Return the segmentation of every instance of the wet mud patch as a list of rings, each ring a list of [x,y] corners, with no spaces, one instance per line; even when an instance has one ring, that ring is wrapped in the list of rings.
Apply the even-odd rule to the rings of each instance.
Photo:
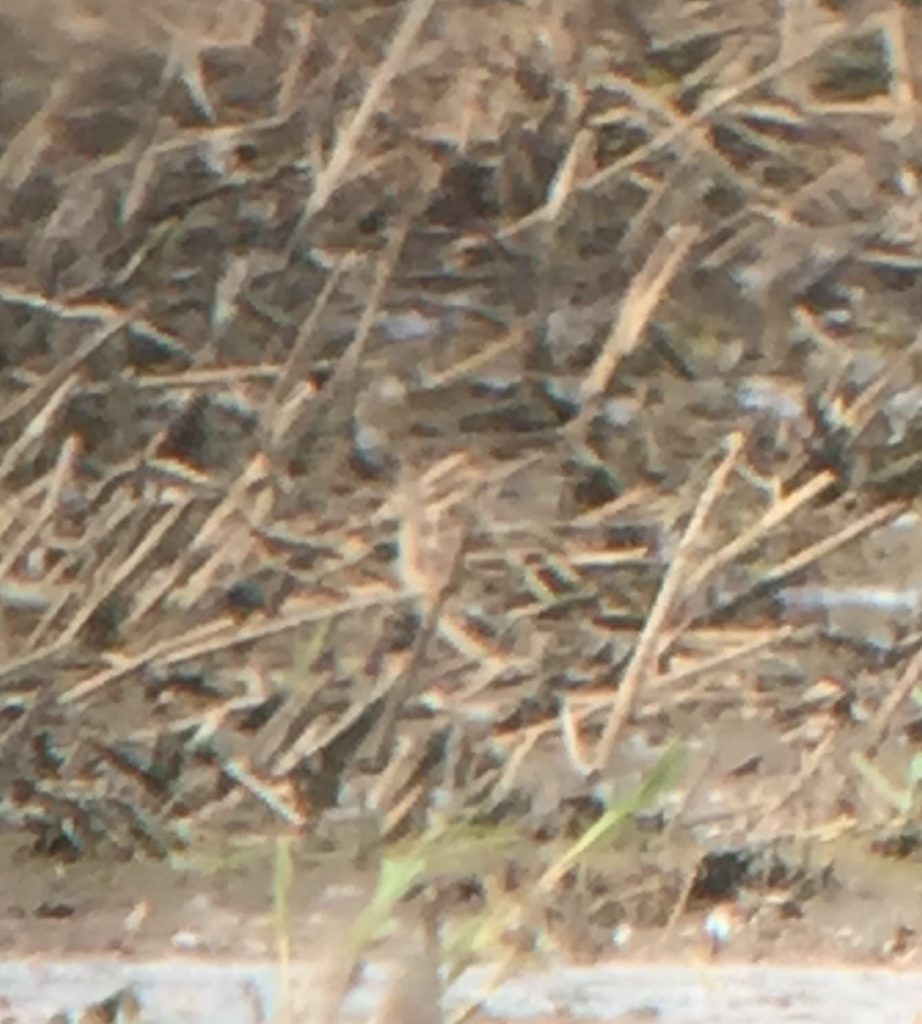
[[[369,1019],[406,998],[425,1019],[437,1022],[474,1004],[478,1020],[622,1019],[617,1014],[646,1014],[637,1020],[727,1020],[747,1005],[747,1019],[864,1021],[875,999],[902,1012],[922,988],[922,954],[913,925],[922,901],[915,865],[870,860],[865,843],[841,842],[818,847],[795,871],[782,857],[757,863],[740,853],[708,856],[699,867],[682,913],[670,918],[663,903],[676,903],[675,890],[662,892],[656,924],[603,927],[576,886],[563,885],[550,902],[498,929],[478,968],[463,968],[473,951],[456,943],[478,914],[464,885],[439,906],[433,932],[425,889],[418,888],[388,909],[386,928],[355,946],[355,925],[381,888],[376,872],[343,867],[314,874],[297,864],[280,917],[269,860],[247,867],[189,870],[161,864],[36,866],[33,860],[7,871],[0,933],[5,959],[2,975],[12,1021],[48,1020],[53,1013],[97,1008],[103,1019],[180,1020],[277,1020],[286,1005],[302,1020]],[[637,885],[636,873],[611,871],[605,878],[610,903]],[[598,900],[603,890],[600,871],[591,889]],[[498,990],[488,985],[491,969],[502,982]],[[883,1019],[914,1020],[909,1012]]]

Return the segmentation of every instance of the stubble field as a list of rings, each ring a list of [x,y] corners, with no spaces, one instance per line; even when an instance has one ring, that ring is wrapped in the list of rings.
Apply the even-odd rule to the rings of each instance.
[[[701,927],[717,913],[736,917],[728,954],[914,963],[922,896],[917,875],[920,708],[920,267],[918,6],[908,3],[681,3],[215,0],[178,4],[7,0],[0,18],[0,810],[9,887],[6,928],[23,948],[82,950],[104,933],[128,946],[177,932],[170,899],[148,900],[143,879],[168,865],[246,921],[253,886],[296,872],[285,915],[332,883],[380,886],[382,871],[405,871],[384,904],[478,923],[491,948],[653,956],[708,947]],[[112,907],[147,903],[146,923],[123,935]]]

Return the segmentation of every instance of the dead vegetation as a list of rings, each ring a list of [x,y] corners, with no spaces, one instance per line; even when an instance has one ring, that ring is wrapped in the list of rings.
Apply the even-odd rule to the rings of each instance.
[[[914,710],[884,699],[913,690],[914,623],[840,631],[823,615],[784,620],[794,583],[918,587],[906,560],[920,533],[910,505],[918,487],[919,272],[918,13],[911,3],[826,4],[708,3],[480,2],[334,3],[282,0],[145,4],[139,22],[120,3],[6,3],[0,22],[0,566],[3,821],[54,853],[77,856],[101,843],[162,854],[210,829],[289,829],[314,836],[332,812],[365,814],[387,839],[421,830],[433,812],[492,825],[512,820],[544,838],[585,826],[677,737],[689,744],[690,774],[659,806],[659,829],[691,831],[703,857],[712,847],[853,828],[874,818],[875,797],[849,757],[890,743],[909,761]],[[686,865],[660,900],[599,897],[601,920],[641,911],[656,921],[696,882]],[[723,740],[739,728],[754,744],[729,758]]]

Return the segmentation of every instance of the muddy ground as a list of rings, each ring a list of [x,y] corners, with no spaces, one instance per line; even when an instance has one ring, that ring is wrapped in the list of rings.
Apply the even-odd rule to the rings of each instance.
[[[685,955],[728,914],[737,920],[723,956],[916,963],[919,914],[917,790],[920,725],[920,287],[917,7],[904,3],[773,4],[526,2],[316,3],[296,0],[152,2],[128,19],[119,4],[36,0],[3,5],[0,35],[0,824],[5,836],[2,942],[15,951],[166,950],[188,929],[218,953],[230,930],[266,953],[259,906],[279,875],[267,862],[222,881],[189,866],[282,834],[292,840],[303,890],[287,892],[297,927],[331,872],[352,884],[437,835],[457,836],[414,879],[407,901],[434,899],[444,916],[518,905],[514,940],[574,957]]]

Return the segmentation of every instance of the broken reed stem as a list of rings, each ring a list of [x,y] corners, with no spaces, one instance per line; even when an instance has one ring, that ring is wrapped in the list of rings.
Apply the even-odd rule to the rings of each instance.
[[[781,643],[798,634],[798,629],[793,626],[783,626],[771,630],[751,641],[738,645],[695,663],[657,677],[656,682],[657,688],[671,691],[675,685],[681,682],[687,682],[707,673],[720,669],[725,669],[737,662]]]
[[[267,410],[277,412],[307,373],[312,361],[311,343],[316,336],[324,313],[345,272],[352,269],[357,261],[354,255],[348,254],[335,263],[300,326],[284,363],[279,371],[266,405]],[[269,426],[271,436],[276,439],[279,432],[273,416],[270,411]]]
[[[898,708],[910,695],[922,677],[922,650],[915,653],[906,666],[893,689],[881,705],[868,727],[869,737],[867,748],[869,754],[873,754],[885,736],[891,721]]]
[[[338,361],[331,377],[324,389],[325,401],[315,413],[311,429],[315,436],[321,432],[324,419],[331,414],[333,403],[338,402],[354,413],[359,397],[360,387],[359,372],[366,348],[387,290],[399,262],[402,250],[420,210],[424,208],[438,183],[440,171],[435,163],[429,163],[420,168],[419,189],[414,201],[391,231],[385,248],[376,260],[374,278],[352,339]],[[326,482],[320,473],[315,473],[315,486],[319,491]]]
[[[71,353],[60,358],[51,370],[26,391],[8,403],[0,414],[0,424],[7,422],[22,412],[30,405],[43,399],[47,401],[71,375],[101,347],[129,324],[129,317],[124,314],[114,313],[110,310],[98,328],[90,333]],[[36,303],[37,308],[41,308],[54,315],[62,315],[61,308],[54,308],[54,303]],[[0,291],[0,300],[10,301],[4,289]]]
[[[688,691],[676,691],[676,686],[718,669],[725,669],[737,662],[765,650],[793,637],[802,635],[803,631],[793,626],[785,626],[767,632],[752,640],[738,645],[696,663],[656,677],[654,681],[657,691],[667,691],[674,698],[669,702],[657,701],[651,709],[655,715],[676,702],[688,700]],[[562,737],[569,752],[578,747],[579,728],[585,727],[591,719],[598,715],[611,705],[610,698],[593,697],[581,698],[579,710],[572,716],[572,722],[566,719],[572,698],[564,706],[559,717]],[[586,760],[577,754],[571,757],[572,763],[585,775],[589,770]],[[538,727],[539,738],[553,731],[557,726],[553,720]]]
[[[135,655],[130,655],[70,688],[60,696],[61,704],[68,704],[81,701],[103,687],[126,677],[138,669],[151,664],[162,666],[174,665],[220,651],[230,650],[258,640],[288,632],[310,623],[322,623],[346,613],[372,609],[386,605],[405,604],[408,599],[405,594],[384,587],[359,597],[347,597],[339,601],[325,602],[321,601],[292,609],[243,627],[230,615],[222,616],[188,632],[151,645]],[[0,680],[16,669],[32,663],[36,655],[7,665],[0,665]],[[57,641],[40,654],[47,658],[63,648]]]
[[[60,411],[76,389],[78,381],[77,374],[73,373],[61,382],[22,430],[18,438],[8,446],[0,461],[0,483],[6,480],[25,459],[28,451],[46,438]]]
[[[655,656],[662,631],[686,580],[688,569],[707,519],[716,501],[724,489],[742,451],[744,436],[737,431],[728,438],[728,451],[709,479],[686,528],[635,646],[633,654],[615,695],[611,713],[598,745],[594,762],[595,769],[603,773],[610,760],[622,730],[635,708],[639,694]]]
[[[594,133],[588,129],[582,129],[575,134],[567,153],[559,167],[548,191],[546,202],[542,208],[548,221],[556,221],[578,182],[578,173],[581,166],[585,161],[595,141]]]
[[[130,577],[153,552],[157,550],[162,539],[185,514],[191,502],[184,501],[168,509],[152,527],[146,536],[127,557],[120,558],[113,564],[102,567],[109,570],[103,577],[98,588],[90,593],[80,609],[76,611],[61,636],[62,642],[68,644],[74,641],[78,634],[90,620],[106,599],[110,597],[121,584]]]
[[[409,662],[403,675],[395,681],[387,696],[378,726],[377,738],[372,759],[375,765],[384,765],[393,742],[400,710],[414,694],[418,686],[418,676],[430,644],[437,633],[445,611],[446,603],[457,587],[470,539],[470,524],[464,524],[461,535],[452,554],[452,560],[443,584],[432,600],[422,602],[421,607],[425,614],[414,643]]]
[[[800,508],[821,494],[834,484],[836,477],[831,471],[822,471],[814,476],[798,489],[772,505],[756,523],[704,560],[690,576],[688,584],[689,592],[695,591],[719,570],[760,541],[771,531],[776,528]]]
[[[764,586],[787,578],[843,546],[859,536],[896,517],[906,510],[906,502],[891,502],[872,511],[847,525],[832,535],[823,539],[796,553],[759,579],[759,585]]]
[[[676,634],[690,626],[706,623],[713,626],[725,621],[747,602],[771,593],[785,581],[860,536],[900,515],[907,507],[905,502],[892,502],[871,511],[854,522],[848,524],[830,537],[825,538],[796,553],[774,568],[764,573],[748,586],[709,610],[692,615],[685,621],[676,626]]]
[[[909,346],[893,360],[880,375],[865,388],[848,407],[846,413],[848,426],[853,440],[858,438],[879,410],[887,388],[892,386],[894,382],[905,378],[906,374],[912,374],[911,366],[922,348],[922,329],[920,329]]]
[[[5,580],[19,559],[23,558],[62,504],[62,495],[65,487],[75,477],[81,452],[79,440],[72,434],[61,446],[55,464],[44,479],[47,483],[40,507],[15,540],[6,543],[4,553],[0,561],[0,581]]]
[[[846,36],[850,28],[845,23],[839,26],[830,26],[817,35],[816,42],[785,59],[777,59],[756,71],[736,84],[713,90],[692,114],[673,123],[626,155],[607,164],[594,173],[576,183],[573,190],[577,194],[594,192],[706,125],[712,117],[753,91],[806,63],[817,53]],[[501,240],[508,240],[547,220],[550,208],[556,201],[556,196],[550,196],[544,204],[504,229],[498,236]]]
[[[676,225],[669,229],[654,247],[640,271],[634,276],[599,355],[581,385],[581,398],[585,413],[599,396],[606,391],[621,360],[636,348],[654,312],[668,289],[699,233],[698,227],[691,225]]]
[[[836,737],[835,729],[830,729],[822,738],[815,749],[804,756],[801,767],[793,779],[789,780],[779,793],[761,807],[758,819],[750,822],[749,831],[753,832],[770,817],[780,811],[798,792],[802,790],[816,772],[821,762],[830,752]]]
[[[303,217],[293,235],[297,238],[305,223],[325,206],[338,187],[347,168],[353,161],[360,138],[378,108],[389,85],[406,63],[413,45],[436,0],[412,0],[401,24],[393,38],[386,57],[375,72],[359,105],[345,129],[340,133],[326,166],[317,174],[315,186],[306,205]]]

